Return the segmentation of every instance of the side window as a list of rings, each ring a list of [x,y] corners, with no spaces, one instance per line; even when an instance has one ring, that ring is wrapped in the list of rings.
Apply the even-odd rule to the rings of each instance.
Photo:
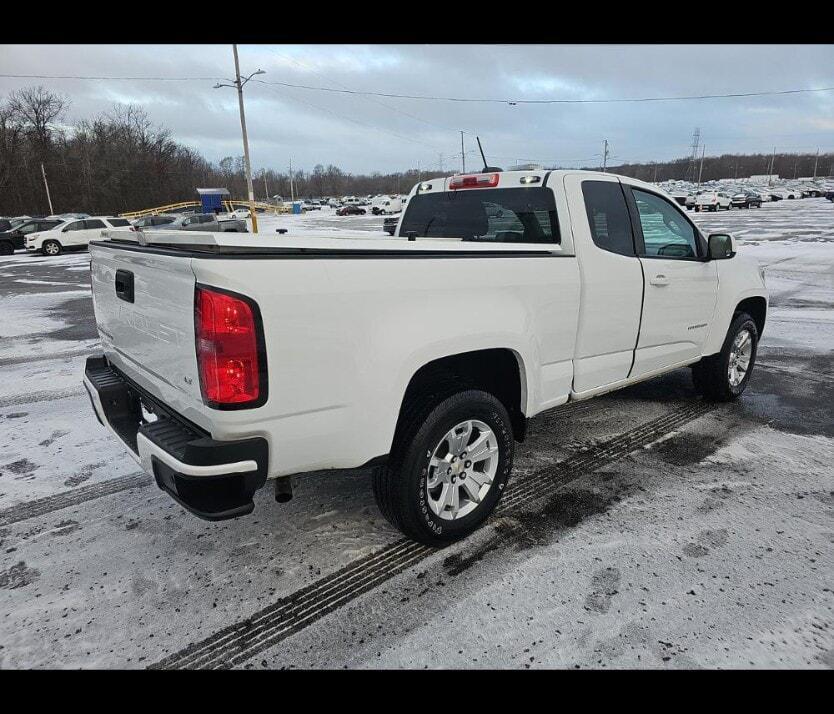
[[[71,231],[82,230],[85,228],[84,221],[76,221],[69,224],[63,231]]]
[[[85,227],[86,229],[107,228],[103,221],[96,219],[88,220],[84,221]]]
[[[582,188],[587,216],[593,241],[601,249],[618,254],[628,256],[635,256],[631,224],[625,199],[619,182],[599,181],[583,181]]]
[[[130,225],[126,219],[118,218],[109,218],[108,221],[112,227],[122,227]]]
[[[694,227],[675,207],[659,196],[633,188],[632,192],[637,206],[645,247],[643,255],[651,257],[678,258],[694,258],[698,256],[697,240]]]

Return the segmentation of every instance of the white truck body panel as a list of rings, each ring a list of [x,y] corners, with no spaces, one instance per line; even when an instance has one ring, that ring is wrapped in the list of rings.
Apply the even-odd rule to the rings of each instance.
[[[389,452],[406,388],[417,371],[434,360],[477,350],[509,349],[518,363],[521,386],[520,410],[526,418],[572,399],[583,399],[695,361],[719,350],[739,300],[767,295],[755,265],[738,257],[726,261],[619,255],[599,248],[592,240],[581,184],[590,180],[631,186],[660,194],[656,187],[626,178],[590,172],[502,172],[498,188],[518,185],[520,175],[538,177],[554,195],[561,243],[474,242],[451,238],[370,238],[357,234],[342,238],[246,236],[155,231],[144,236],[122,234],[120,243],[97,243],[91,247],[96,317],[106,357],[141,387],[219,441],[261,436],[268,441],[270,478],[308,471],[357,467]],[[245,294],[261,307],[270,393],[263,406],[227,412],[210,408],[202,403],[194,343],[194,291],[197,284]],[[132,306],[114,296],[113,281],[117,268],[134,272],[136,303]],[[431,191],[447,191],[449,179],[433,179]]]

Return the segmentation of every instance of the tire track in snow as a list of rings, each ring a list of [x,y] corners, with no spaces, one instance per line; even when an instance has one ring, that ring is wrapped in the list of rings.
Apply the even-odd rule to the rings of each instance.
[[[361,558],[258,611],[249,617],[223,628],[199,642],[192,643],[149,667],[153,669],[200,668],[227,668],[241,664],[429,557],[439,550],[402,538],[373,553]],[[601,468],[626,456],[635,450],[646,446],[672,431],[716,408],[716,405],[699,401],[689,404],[648,422],[583,453],[574,455],[512,483],[495,514],[500,517],[549,497],[560,488],[583,475]],[[530,485],[535,487],[535,493],[531,493]]]
[[[4,526],[46,514],[129,489],[145,487],[153,483],[153,479],[143,472],[139,472],[62,492],[16,505],[0,511],[0,526]]]
[[[61,390],[47,390],[16,395],[0,398],[0,408],[30,404],[47,401],[52,401],[69,397],[82,395],[86,392],[83,387],[74,387]]]

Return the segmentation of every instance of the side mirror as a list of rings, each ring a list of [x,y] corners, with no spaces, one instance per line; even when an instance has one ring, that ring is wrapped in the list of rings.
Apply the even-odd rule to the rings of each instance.
[[[708,256],[710,260],[715,260],[728,259],[734,257],[737,251],[735,241],[732,235],[728,234],[710,234],[708,238]]]

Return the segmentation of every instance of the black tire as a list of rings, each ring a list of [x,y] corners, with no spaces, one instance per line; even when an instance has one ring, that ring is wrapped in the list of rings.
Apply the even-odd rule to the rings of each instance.
[[[14,247],[12,243],[3,240],[0,244],[0,255],[5,256],[12,255],[14,252]]]
[[[413,405],[399,425],[388,463],[375,470],[373,480],[374,494],[380,510],[389,522],[409,538],[427,545],[442,546],[463,538],[478,528],[496,507],[505,488],[512,468],[514,448],[511,420],[504,405],[491,394],[480,390],[470,389]],[[440,519],[428,505],[426,484],[429,468],[429,457],[446,432],[463,420],[478,419],[488,425],[496,436],[499,450],[497,470],[491,486],[482,500],[468,515],[452,520]]]
[[[59,255],[63,250],[61,245],[58,241],[52,240],[46,240],[42,245],[41,251],[43,255],[53,257]]]
[[[714,401],[730,401],[736,399],[742,394],[750,379],[756,360],[759,336],[756,324],[752,317],[746,313],[738,313],[731,324],[720,352],[702,359],[692,367],[693,381],[696,391],[707,399]],[[731,349],[737,335],[746,328],[752,337],[752,350],[747,370],[741,382],[735,386],[731,384],[728,373]]]

